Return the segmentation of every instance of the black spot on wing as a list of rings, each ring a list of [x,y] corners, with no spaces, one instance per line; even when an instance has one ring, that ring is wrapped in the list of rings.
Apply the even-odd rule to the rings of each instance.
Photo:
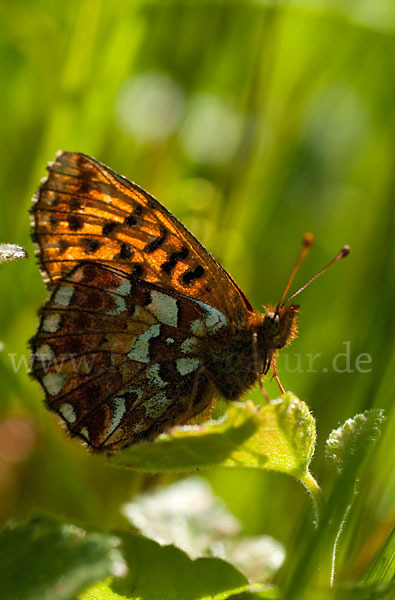
[[[69,242],[66,240],[62,238],[63,239],[59,239],[58,244],[59,253],[62,254],[69,248]]]
[[[132,276],[139,277],[141,278],[144,274],[145,271],[143,266],[139,263],[135,263],[137,264],[134,264],[133,269],[130,274]]]
[[[176,251],[172,253],[166,262],[161,265],[161,270],[169,276],[176,266],[178,262],[188,257],[189,251],[187,247],[183,247],[180,251]]]
[[[82,195],[83,195],[89,192],[90,188],[90,184],[89,181],[85,180],[82,180],[79,185],[78,192]]]
[[[134,252],[134,251],[130,244],[124,242],[121,246],[121,251],[120,249],[119,257],[124,260],[131,258]]]
[[[137,223],[137,218],[132,214],[125,218],[124,223],[126,225],[130,227],[136,225]]]
[[[166,229],[162,226],[160,226],[160,236],[156,238],[150,242],[144,247],[143,251],[147,253],[151,253],[157,250],[164,242],[166,238],[168,233]]]
[[[79,210],[81,207],[81,203],[79,199],[75,197],[71,197],[70,202],[70,208],[73,210]]]
[[[82,240],[85,248],[85,252],[88,254],[95,253],[100,247],[100,243],[98,240],[90,238],[86,238]]]
[[[103,225],[102,230],[103,235],[108,235],[115,229],[118,224],[119,223],[112,221],[110,221]]]
[[[137,225],[139,221],[138,217],[142,214],[143,210],[142,206],[138,205],[137,205],[133,212],[127,217],[124,220],[124,224],[130,227]]]
[[[152,301],[152,297],[150,292],[146,290],[143,293],[142,301],[142,305],[144,306],[148,306]]]
[[[198,265],[194,270],[188,271],[183,274],[181,278],[183,283],[187,285],[191,284],[193,280],[198,279],[204,274],[205,270],[201,265]]]
[[[68,226],[71,231],[78,231],[82,229],[83,227],[83,221],[81,217],[77,215],[69,215],[68,220]]]

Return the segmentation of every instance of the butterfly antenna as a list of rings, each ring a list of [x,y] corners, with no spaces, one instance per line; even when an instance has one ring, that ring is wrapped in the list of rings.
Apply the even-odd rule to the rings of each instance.
[[[306,257],[311,247],[314,242],[314,235],[310,233],[306,233],[303,237],[302,242],[302,248],[289,276],[288,280],[279,303],[277,304],[276,313],[278,313],[280,307],[285,304],[284,299],[286,296],[292,283],[295,276],[302,263]]]
[[[282,302],[281,306],[283,306],[294,298],[310,285],[311,283],[325,272],[337,262],[342,259],[346,257],[350,252],[350,247],[346,244],[333,259],[324,267],[319,271],[305,284],[287,299],[286,301]]]

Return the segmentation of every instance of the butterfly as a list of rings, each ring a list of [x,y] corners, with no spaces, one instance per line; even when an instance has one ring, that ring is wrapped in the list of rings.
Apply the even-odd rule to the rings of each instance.
[[[60,151],[48,168],[48,177],[43,180],[34,199],[32,211],[33,237],[40,266],[51,296],[41,310],[38,331],[31,341],[33,357],[32,374],[44,390],[47,406],[61,417],[71,435],[80,437],[93,450],[114,452],[140,441],[148,441],[175,425],[184,423],[209,409],[217,396],[230,401],[239,398],[267,374],[271,365],[276,378],[275,362],[277,351],[296,338],[299,306],[282,301],[263,313],[257,312],[234,280],[181,222],[147,192],[92,157],[76,152]],[[300,262],[312,240],[306,237]]]

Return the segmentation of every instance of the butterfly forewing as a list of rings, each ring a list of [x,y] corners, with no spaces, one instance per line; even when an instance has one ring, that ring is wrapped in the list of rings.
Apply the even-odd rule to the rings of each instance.
[[[56,281],[81,261],[89,260],[116,267],[126,273],[134,274],[144,280],[158,284],[162,287],[202,301],[224,312],[230,325],[243,326],[253,312],[252,306],[233,280],[185,227],[148,193],[94,159],[82,154],[70,152],[60,152],[48,168],[49,174],[40,187],[33,210],[35,238],[39,248],[39,257],[42,270],[50,281]]]

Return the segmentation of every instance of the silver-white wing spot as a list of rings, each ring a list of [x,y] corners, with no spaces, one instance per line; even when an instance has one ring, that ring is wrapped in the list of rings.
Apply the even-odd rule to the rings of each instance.
[[[160,365],[159,363],[155,363],[147,369],[147,377],[149,381],[152,385],[155,385],[160,387],[164,387],[169,384],[167,383],[169,382],[163,380],[160,375]]]
[[[125,398],[121,397],[115,397],[112,402],[114,406],[113,420],[109,429],[108,430],[106,435],[109,436],[118,428],[126,411],[126,405]]]
[[[114,289],[113,292],[122,296],[127,296],[130,294],[132,286],[131,287],[131,282],[127,280],[124,280],[118,287]]]
[[[178,321],[178,308],[176,299],[171,296],[162,293],[152,289],[151,294],[151,303],[147,305],[147,309],[158,318],[159,322],[173,327],[177,327]]]
[[[131,359],[143,363],[150,363],[150,350],[149,343],[151,339],[159,336],[160,332],[160,324],[153,324],[142,334],[133,341],[131,348],[127,356]]]
[[[186,338],[181,344],[180,347],[180,351],[183,353],[187,354],[194,351],[198,347],[199,343],[197,339],[193,337],[188,337],[190,338]]]
[[[196,335],[201,337],[205,335],[205,331],[206,333],[204,322],[199,319],[195,319],[197,320],[192,321],[190,325],[190,328],[192,332]]]
[[[222,312],[207,304],[197,300],[193,300],[203,309],[203,320],[197,319],[191,322],[190,327],[192,332],[199,337],[203,336],[207,333],[216,333],[221,328],[227,325],[227,320],[225,316]]]
[[[65,383],[65,377],[60,373],[49,372],[42,379],[42,383],[47,391],[50,395],[54,396],[59,393],[59,392],[63,387]]]
[[[186,375],[192,372],[197,369],[200,365],[200,360],[196,358],[190,358],[184,357],[186,358],[181,358],[176,360],[176,367],[178,371],[181,375]]]
[[[57,313],[51,313],[47,315],[46,315],[43,321],[42,328],[45,332],[51,333],[55,333],[60,328],[61,320],[61,315]]]
[[[206,313],[204,319],[205,324],[210,333],[211,332],[215,333],[219,329],[227,325],[227,321],[225,315],[220,311],[208,305],[201,303],[205,308]]]
[[[77,419],[77,416],[73,406],[69,403],[65,403],[60,406],[59,411],[66,421],[66,422],[70,424],[74,423]]]
[[[84,437],[85,440],[89,442],[89,432],[87,428],[88,427],[84,427],[82,428],[81,428],[79,433]]]
[[[71,300],[74,293],[74,289],[72,286],[66,285],[62,285],[57,291],[54,298],[54,302],[59,305],[65,307],[69,306]]]
[[[126,306],[124,298],[120,296],[115,295],[114,294],[113,299],[115,306],[111,310],[107,311],[107,313],[105,314],[111,315],[115,315],[115,316],[120,314],[126,310]]]
[[[42,344],[44,345],[39,346],[35,352],[35,355],[37,359],[43,362],[46,361],[50,361],[54,359],[55,355],[51,347],[47,344]]]

